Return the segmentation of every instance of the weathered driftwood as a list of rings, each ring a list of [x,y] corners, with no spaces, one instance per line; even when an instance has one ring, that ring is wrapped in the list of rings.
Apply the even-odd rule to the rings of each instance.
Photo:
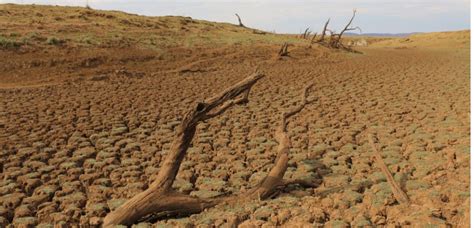
[[[374,152],[374,156],[377,164],[384,174],[390,186],[394,196],[397,201],[401,204],[405,204],[410,202],[410,201],[407,195],[398,185],[390,172],[383,159],[381,153],[378,149],[374,142],[373,135],[369,133],[368,138],[369,142]]]
[[[105,217],[103,227],[109,227],[120,224],[126,225],[130,225],[143,218],[154,214],[162,216],[179,215],[198,213],[205,209],[216,205],[222,202],[230,202],[240,200],[261,199],[265,199],[273,195],[276,188],[286,181],[282,180],[287,168],[289,148],[291,144],[286,129],[288,118],[300,112],[308,102],[307,97],[311,85],[305,88],[302,95],[302,100],[299,106],[288,112],[283,113],[281,124],[276,131],[275,137],[279,144],[277,149],[278,156],[273,167],[267,176],[256,186],[243,195],[220,197],[208,199],[202,199],[183,194],[175,191],[171,187],[176,177],[179,167],[194,136],[198,123],[209,119],[221,114],[233,105],[247,102],[249,93],[252,86],[265,75],[256,73],[247,78],[206,101],[197,103],[196,106],[187,112],[180,126],[167,156],[160,169],[158,176],[148,189],[132,198],[115,210],[111,212]],[[311,183],[304,182],[299,184],[310,186]],[[241,95],[241,98],[236,98]]]

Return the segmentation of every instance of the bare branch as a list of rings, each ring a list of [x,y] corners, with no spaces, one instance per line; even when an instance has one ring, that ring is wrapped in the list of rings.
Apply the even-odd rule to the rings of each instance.
[[[122,224],[129,225],[149,214],[179,211],[181,213],[193,213],[202,211],[205,208],[213,206],[220,202],[222,199],[210,200],[204,200],[188,196],[184,196],[173,191],[171,187],[176,177],[178,170],[196,131],[197,123],[218,115],[230,107],[247,99],[250,88],[259,80],[265,76],[259,73],[255,73],[240,82],[203,102],[200,102],[186,113],[178,130],[169,152],[160,169],[156,180],[152,183],[148,189],[130,199],[118,208],[107,215],[104,220],[104,227]],[[243,98],[234,100],[237,97],[243,93]]]
[[[316,38],[318,34],[319,33],[315,32],[311,40],[310,44],[314,43],[314,41]]]
[[[360,27],[351,27],[353,28],[349,28],[345,31],[348,31],[359,30],[360,33],[362,33],[362,31]]]
[[[267,176],[263,179],[261,183],[254,188],[248,195],[252,197],[258,196],[261,200],[271,196],[276,187],[281,184],[282,179],[287,168],[289,149],[291,145],[290,140],[286,131],[287,119],[296,114],[300,112],[305,106],[308,102],[307,98],[309,89],[314,85],[312,83],[304,88],[302,93],[300,105],[289,111],[282,114],[282,121],[280,125],[277,129],[275,133],[275,137],[279,144],[277,149],[278,153],[275,164]]]
[[[306,29],[302,35],[302,38],[305,39],[307,39],[305,38],[309,35],[308,32],[310,28],[309,27],[307,28]]]
[[[399,203],[402,204],[409,203],[410,201],[407,195],[398,185],[395,181],[392,175],[384,162],[380,152],[377,148],[374,142],[372,134],[369,134],[368,137],[369,142],[375,154],[376,161],[379,167],[385,175],[388,182],[390,186],[394,196]]]
[[[328,18],[328,20],[326,22],[322,31],[322,35],[321,36],[317,42],[320,42],[324,41],[325,36],[326,32],[327,31],[328,31],[327,27],[330,21],[330,18]]]
[[[355,17],[356,13],[356,9],[354,9],[353,12],[353,14],[350,20],[343,30],[340,32],[337,38],[337,42],[338,44],[341,38],[344,33],[345,32],[347,31],[352,22]]]

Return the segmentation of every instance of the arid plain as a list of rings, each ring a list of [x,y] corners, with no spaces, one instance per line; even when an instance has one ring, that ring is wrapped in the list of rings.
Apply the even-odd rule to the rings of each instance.
[[[369,226],[408,227],[467,227],[469,223],[470,175],[470,31],[419,34],[404,38],[343,38],[349,40],[366,39],[368,46],[353,47],[360,54],[326,48],[296,36],[262,33],[230,24],[201,21],[182,17],[145,17],[117,12],[68,7],[24,6],[4,4],[0,6],[0,227],[37,227],[100,226],[105,216],[130,198],[146,189],[156,176],[185,113],[192,106],[249,76],[257,69],[266,75],[250,91],[248,104],[234,106],[217,117],[200,124],[173,185],[178,191],[203,198],[243,193],[264,178],[274,163],[277,145],[274,134],[282,113],[298,103],[301,90],[310,83],[315,83],[308,95],[312,102],[289,121],[288,132],[291,142],[286,180],[309,180],[318,186],[285,185],[271,199],[250,201],[240,204],[220,204],[197,214],[143,221],[134,227],[261,227],[285,226],[290,227],[365,227]],[[394,197],[386,178],[374,161],[374,152],[368,142],[368,134],[376,135],[384,161],[397,182],[410,199],[409,204],[400,204]],[[289,56],[276,57],[283,42],[289,42]]]

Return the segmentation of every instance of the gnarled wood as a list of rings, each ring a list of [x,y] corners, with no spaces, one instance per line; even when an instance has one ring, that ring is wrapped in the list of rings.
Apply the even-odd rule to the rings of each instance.
[[[206,199],[202,199],[176,192],[171,187],[176,177],[180,165],[185,155],[191,141],[195,133],[197,124],[202,121],[209,119],[221,114],[233,105],[247,102],[249,93],[252,86],[265,75],[256,73],[204,102],[199,102],[196,106],[186,113],[174,140],[170,151],[160,169],[157,179],[152,183],[148,189],[132,198],[118,208],[107,215],[104,220],[104,227],[108,227],[119,224],[130,225],[143,218],[151,215],[156,217],[160,216],[183,215],[202,212],[205,209],[216,205],[222,202],[229,202],[252,199],[265,199],[269,197],[274,193],[276,188],[284,183],[282,179],[287,168],[289,149],[291,145],[286,129],[288,118],[300,112],[308,102],[307,98],[308,92],[312,85],[307,86],[303,91],[300,105],[288,112],[283,113],[281,125],[276,130],[275,137],[279,144],[278,149],[278,155],[274,166],[266,177],[256,186],[247,192],[242,196],[229,196]],[[311,187],[311,183],[303,182],[295,182]],[[236,98],[241,94],[242,98]]]
[[[249,92],[253,85],[265,75],[256,73],[218,94],[204,101],[199,103],[185,114],[168,154],[160,169],[156,180],[150,185],[148,189],[132,198],[118,208],[107,215],[104,220],[104,226],[109,226],[121,224],[129,225],[143,217],[150,214],[168,212],[173,213],[177,211],[181,213],[195,213],[201,211],[206,208],[216,205],[221,200],[205,200],[189,196],[184,196],[173,191],[171,187],[176,177],[180,165],[193,138],[196,131],[196,127],[198,123],[214,117],[222,113],[234,104],[245,102],[247,101]],[[243,93],[243,98],[237,99],[236,98]]]
[[[301,102],[298,106],[291,110],[282,114],[282,121],[275,133],[275,138],[279,144],[277,149],[278,153],[275,164],[267,176],[263,179],[261,183],[254,188],[248,195],[253,197],[257,196],[261,199],[264,199],[272,195],[273,191],[276,187],[282,183],[282,179],[287,168],[289,149],[291,147],[291,143],[286,130],[288,122],[288,118],[300,112],[305,106],[308,102],[308,93],[313,84],[310,84],[304,88],[301,97]]]
[[[381,154],[374,142],[373,135],[369,133],[368,138],[369,142],[374,152],[374,154],[377,164],[382,171],[384,173],[393,193],[394,196],[397,201],[401,204],[409,203],[410,201],[406,193],[398,186],[388,168],[384,162]]]

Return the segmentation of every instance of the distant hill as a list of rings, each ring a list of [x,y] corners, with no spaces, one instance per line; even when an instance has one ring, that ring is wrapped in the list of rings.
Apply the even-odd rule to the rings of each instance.
[[[83,7],[74,7],[33,5],[0,4],[0,49],[15,49],[23,46],[36,47],[69,46],[89,47],[93,46],[100,47],[118,47],[137,46],[145,48],[158,50],[170,47],[189,47],[203,45],[223,45],[263,43],[268,44],[281,44],[285,42],[298,43],[305,43],[306,41],[294,36],[269,33],[228,23],[222,23],[193,19],[189,17],[173,16],[160,16],[152,17],[126,13],[118,11],[96,10]]]
[[[363,34],[355,33],[344,33],[348,36],[356,36],[381,37],[407,37],[411,35],[418,34],[420,33],[416,32],[413,32],[415,33],[361,33]]]

